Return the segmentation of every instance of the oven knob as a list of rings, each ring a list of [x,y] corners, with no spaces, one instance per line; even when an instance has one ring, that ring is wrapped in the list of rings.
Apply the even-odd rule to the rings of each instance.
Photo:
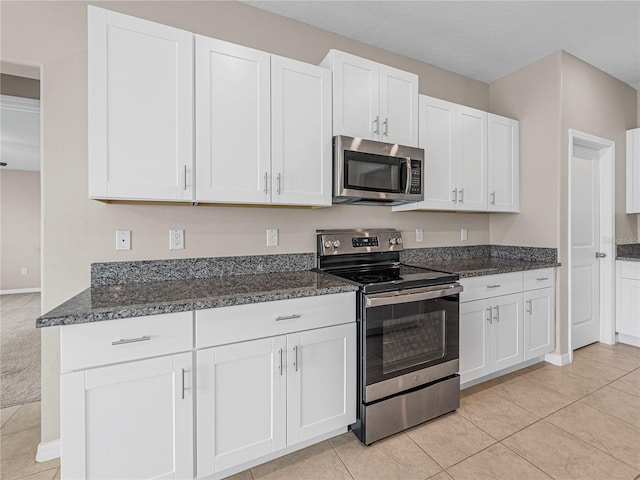
[[[394,238],[390,238],[389,240],[389,244],[391,245],[395,245],[396,243],[396,239]]]
[[[327,248],[327,249],[332,247],[332,242],[328,240],[324,242],[324,247]]]
[[[333,247],[335,248],[339,248],[341,244],[339,240],[335,240],[334,242],[333,240]]]
[[[402,244],[402,238],[398,238],[397,237],[396,242],[398,245]]]

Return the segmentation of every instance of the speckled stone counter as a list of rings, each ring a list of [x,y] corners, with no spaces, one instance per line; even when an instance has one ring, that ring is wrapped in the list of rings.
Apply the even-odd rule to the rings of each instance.
[[[616,260],[631,261],[635,261],[640,262],[640,243],[636,243],[632,244],[625,244],[617,245]]]
[[[251,275],[235,275],[193,279],[95,286],[87,289],[41,317],[37,320],[36,327],[43,327],[75,324],[150,315],[271,301],[355,291],[357,286],[325,274],[308,271],[266,273]]]
[[[549,248],[503,246],[489,245],[480,245],[482,246],[425,248],[421,249],[408,249],[402,252],[401,259],[403,263],[446,272],[458,274],[462,278],[530,270],[561,266],[557,261],[557,250]]]

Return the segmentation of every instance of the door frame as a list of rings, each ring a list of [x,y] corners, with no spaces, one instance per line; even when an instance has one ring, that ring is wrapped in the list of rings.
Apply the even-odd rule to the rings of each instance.
[[[599,220],[600,232],[600,246],[599,251],[605,253],[606,257],[600,260],[600,270],[599,274],[600,284],[600,334],[599,341],[611,345],[615,343],[615,244],[615,141],[606,139],[572,129],[568,129],[568,221],[567,225],[568,237],[568,323],[569,353],[572,361],[573,356],[572,333],[572,304],[571,300],[572,278],[572,234],[571,230],[572,212],[572,162],[575,144],[599,150],[599,198],[600,216]]]

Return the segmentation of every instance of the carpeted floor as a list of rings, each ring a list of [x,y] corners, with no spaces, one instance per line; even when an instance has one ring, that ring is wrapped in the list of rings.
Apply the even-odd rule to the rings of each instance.
[[[35,320],[40,314],[40,293],[35,293],[22,294],[0,295],[0,408],[8,407],[33,402],[40,400],[40,331],[35,328]]]

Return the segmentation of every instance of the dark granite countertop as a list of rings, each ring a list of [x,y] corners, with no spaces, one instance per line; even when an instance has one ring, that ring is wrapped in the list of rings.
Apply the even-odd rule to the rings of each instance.
[[[445,272],[458,274],[462,278],[481,276],[539,269],[553,267],[559,267],[561,263],[546,261],[535,261],[499,258],[493,257],[479,257],[475,258],[427,260],[412,263],[413,265]]]
[[[629,261],[633,261],[640,262],[640,243],[636,243],[632,244],[621,244],[617,245],[616,260]]]
[[[294,271],[245,275],[220,276],[206,278],[95,286],[87,289],[39,318],[36,323],[36,327],[43,327],[76,324],[115,319],[255,303],[355,291],[357,286],[329,275],[308,271]]]

